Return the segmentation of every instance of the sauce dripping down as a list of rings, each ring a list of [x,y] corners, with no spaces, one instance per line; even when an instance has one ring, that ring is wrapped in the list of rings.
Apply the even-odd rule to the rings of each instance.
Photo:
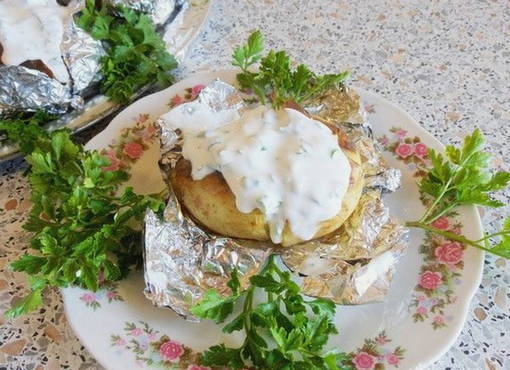
[[[326,126],[293,109],[274,110],[265,106],[246,110],[239,116],[236,111],[215,112],[197,100],[177,107],[161,117],[172,128],[181,130],[184,138],[182,156],[191,162],[193,180],[199,180],[216,171],[221,173],[235,196],[237,209],[246,214],[257,208],[264,214],[269,226],[271,241],[279,244],[287,221],[293,234],[304,240],[311,240],[316,233],[320,223],[337,215],[341,208],[342,200],[348,188],[351,169],[348,159],[339,146],[337,136]]]

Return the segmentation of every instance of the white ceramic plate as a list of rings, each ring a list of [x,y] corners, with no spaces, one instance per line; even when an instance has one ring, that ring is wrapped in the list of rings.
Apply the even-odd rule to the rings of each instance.
[[[332,338],[329,345],[353,353],[355,366],[359,369],[387,368],[417,369],[429,365],[447,351],[458,335],[464,323],[470,301],[479,283],[483,262],[483,255],[480,251],[426,235],[420,231],[412,230],[408,253],[399,262],[391,289],[385,302],[360,306],[338,307],[336,321],[340,334]],[[198,353],[212,345],[222,342],[233,343],[235,339],[225,336],[213,322],[194,323],[186,322],[168,309],[155,308],[143,295],[143,278],[141,273],[95,294],[76,288],[63,289],[63,294],[66,312],[70,323],[86,348],[108,369],[129,369],[138,366],[143,367],[196,369]],[[169,101],[182,99],[187,93],[184,89],[207,83],[218,77],[233,83],[235,74],[231,71],[197,74],[165,90],[139,100],[120,113],[107,128],[88,143],[87,148],[108,149],[111,156],[115,155],[120,160],[114,162],[130,171],[132,175],[130,183],[138,193],[156,192],[164,187],[157,165],[159,150],[152,123],[159,116],[169,110]],[[442,145],[421,127],[406,112],[377,95],[358,89],[376,137],[385,147],[385,157],[389,164],[403,170],[403,183],[401,189],[385,198],[392,214],[403,220],[416,220],[425,209],[420,201],[416,181],[419,170],[428,164],[423,157],[427,146],[442,151]],[[436,226],[456,231],[460,230],[468,236],[477,239],[483,236],[478,212],[472,207],[460,209],[456,218],[442,218]]]

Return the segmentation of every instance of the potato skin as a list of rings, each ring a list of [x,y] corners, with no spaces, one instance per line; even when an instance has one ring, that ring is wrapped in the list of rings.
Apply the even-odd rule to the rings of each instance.
[[[220,172],[215,172],[199,180],[193,180],[191,176],[191,164],[188,160],[180,159],[173,170],[170,179],[175,195],[193,217],[197,221],[212,231],[222,235],[240,238],[260,240],[268,240],[268,234],[264,215],[257,209],[250,213],[243,213],[238,210],[235,201],[235,197]]]
[[[182,158],[177,163],[170,176],[170,181],[176,196],[184,207],[198,223],[218,234],[231,237],[264,241],[270,241],[269,228],[262,212],[257,209],[249,213],[243,213],[238,210],[235,201],[235,197],[220,172],[213,173],[200,180],[194,180],[191,176],[191,162]],[[360,154],[343,146],[344,152],[348,158],[351,165],[351,173],[350,184],[343,199],[341,211],[334,217],[321,223],[314,238],[318,238],[335,230],[343,224],[358,204],[364,184]],[[290,246],[304,241],[293,234],[287,222],[284,229],[281,246]],[[340,142],[342,136],[338,134]]]

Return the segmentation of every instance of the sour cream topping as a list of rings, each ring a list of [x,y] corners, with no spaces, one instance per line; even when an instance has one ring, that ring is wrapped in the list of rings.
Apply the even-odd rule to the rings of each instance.
[[[286,220],[294,234],[303,240],[313,239],[320,223],[333,217],[339,213],[343,198],[348,188],[351,169],[348,159],[339,146],[337,136],[326,126],[293,109],[277,110],[264,106],[246,110],[240,115],[234,110],[216,112],[198,101],[179,105],[161,118],[171,127],[183,132],[183,157],[191,162],[193,180],[199,180],[216,171],[222,174],[235,197],[237,209],[246,214],[257,208],[264,214],[269,226],[271,239],[274,243],[280,243]]]
[[[65,24],[71,15],[71,6],[61,6],[54,0],[0,0],[0,42],[3,48],[1,59],[5,65],[18,65],[28,60],[41,60],[53,73],[56,79],[62,82],[68,82],[69,76],[62,57],[60,47],[63,37]]]

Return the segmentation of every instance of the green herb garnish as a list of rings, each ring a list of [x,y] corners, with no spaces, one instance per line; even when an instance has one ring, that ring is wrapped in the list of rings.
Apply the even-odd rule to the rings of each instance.
[[[241,88],[254,91],[261,103],[265,104],[269,100],[276,109],[288,102],[302,103],[318,95],[330,87],[343,83],[348,76],[348,71],[337,74],[316,75],[309,68],[302,64],[298,65],[296,69],[291,69],[290,57],[283,51],[270,51],[266,56],[262,56],[263,46],[263,37],[259,30],[250,35],[246,44],[235,49],[232,64],[243,71],[236,76]],[[260,61],[259,72],[249,71],[250,67]]]
[[[145,85],[157,80],[164,88],[172,82],[168,72],[177,66],[175,58],[166,51],[165,43],[157,33],[153,24],[147,15],[138,13],[121,6],[115,9],[118,16],[112,16],[114,10],[104,2],[100,9],[95,8],[95,0],[87,0],[86,6],[77,18],[75,22],[95,39],[105,43],[107,55],[101,58],[101,71],[104,76],[101,83],[102,92],[115,101],[121,103],[128,103],[135,92]]]
[[[437,229],[430,225],[441,216],[449,214],[457,207],[463,205],[480,205],[494,208],[504,206],[502,202],[491,198],[490,193],[505,188],[510,183],[510,173],[506,172],[490,173],[488,169],[490,154],[482,151],[485,140],[480,130],[476,129],[473,133],[465,138],[462,147],[458,148],[450,145],[446,146],[445,156],[430,148],[428,154],[431,161],[432,167],[419,183],[420,190],[430,202],[428,207],[422,218],[418,221],[408,222],[407,226],[421,228],[441,235],[447,238],[478,248],[505,258],[510,259],[510,217],[504,222],[502,230],[493,234],[487,234],[484,238],[477,240],[470,240],[464,236]],[[490,241],[496,238],[501,239],[494,247],[490,248]]]
[[[110,164],[108,159],[96,151],[86,151],[72,141],[68,130],[60,130],[49,133],[34,123],[34,119],[29,123],[12,120],[0,120],[0,130],[5,131],[11,140],[19,144],[29,165],[28,178],[31,188],[32,208],[24,228],[34,233],[30,243],[30,251],[10,266],[16,271],[22,271],[28,274],[32,292],[8,311],[6,315],[12,317],[26,313],[40,306],[42,290],[48,286],[66,287],[74,284],[94,291],[103,284],[120,279],[126,275],[131,267],[141,262],[140,232],[130,224],[133,219],[141,221],[147,208],[157,211],[163,206],[159,196],[136,195],[130,187],[126,187],[119,196],[115,195],[129,176],[125,171],[107,171],[102,169]]]
[[[11,141],[18,144],[22,153],[28,153],[32,152],[36,144],[40,130],[40,126],[59,117],[42,111],[39,111],[34,113],[18,113],[6,116],[0,116],[0,133],[5,133]]]
[[[350,355],[334,350],[321,353],[331,334],[336,334],[337,330],[333,322],[336,306],[332,301],[325,299],[305,300],[301,294],[299,286],[291,280],[291,272],[279,270],[272,255],[263,270],[258,274],[250,278],[250,286],[242,292],[236,270],[232,272],[228,285],[233,293],[227,297],[222,297],[214,290],[208,290],[200,303],[191,308],[191,312],[196,316],[213,320],[217,323],[223,323],[232,313],[236,304],[242,304],[242,311],[222,329],[226,333],[243,330],[247,336],[240,348],[230,348],[222,344],[213,346],[202,354],[202,364],[209,366],[222,366],[237,369],[251,365],[261,369],[353,369]],[[264,292],[266,298],[263,302],[255,303],[257,291]]]

